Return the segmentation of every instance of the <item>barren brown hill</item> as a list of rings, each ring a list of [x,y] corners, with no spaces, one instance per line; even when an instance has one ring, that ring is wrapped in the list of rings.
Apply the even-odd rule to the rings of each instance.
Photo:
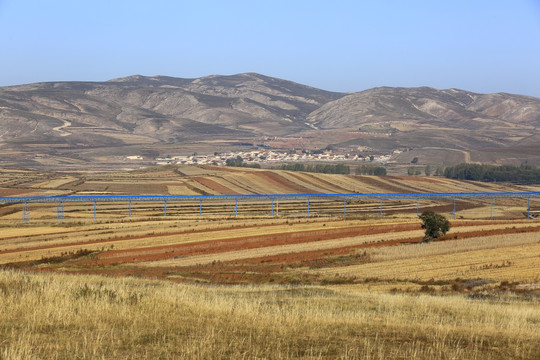
[[[450,149],[471,152],[473,159],[463,158],[470,161],[495,161],[486,153],[499,152],[511,157],[518,153],[530,155],[537,158],[540,153],[540,148],[537,141],[540,131],[540,99],[529,97],[502,93],[494,94],[479,94],[456,89],[440,90],[426,87],[412,88],[393,88],[383,87],[364,91],[346,96],[323,106],[309,115],[308,122],[322,129],[350,128],[360,132],[386,134],[385,138],[368,137],[350,142],[352,144],[390,150],[401,147],[408,147],[420,150]]]
[[[326,91],[284,80],[252,73],[227,76],[211,76],[194,79],[185,79],[161,76],[147,77],[137,75],[104,82],[50,82],[0,88],[0,163],[16,165],[86,166],[90,163],[116,163],[124,155],[141,154],[151,158],[160,154],[227,151],[233,148],[255,146],[266,141],[273,146],[287,146],[299,142],[286,139],[301,139],[302,146],[312,150],[330,145],[345,150],[368,148],[375,153],[386,153],[405,148],[415,150],[395,159],[399,163],[410,163],[410,157],[420,156],[420,163],[448,164],[465,161],[492,162],[540,162],[540,147],[537,140],[540,136],[540,99],[510,94],[478,94],[456,89],[440,90],[429,88],[378,88],[348,95]],[[276,137],[284,141],[269,142]]]
[[[159,76],[155,77],[133,76],[99,83],[79,82],[42,83],[4,88],[0,90],[0,104],[2,124],[2,140],[32,138],[37,141],[52,140],[72,145],[88,145],[97,140],[102,144],[122,142],[118,135],[129,135],[142,137],[131,141],[170,142],[180,142],[194,136],[205,137],[212,135],[241,137],[255,134],[282,135],[309,128],[304,122],[307,115],[329,101],[339,98],[342,94],[319,90],[287,81],[255,74],[241,74],[232,76],[212,76],[196,79],[183,79]]]

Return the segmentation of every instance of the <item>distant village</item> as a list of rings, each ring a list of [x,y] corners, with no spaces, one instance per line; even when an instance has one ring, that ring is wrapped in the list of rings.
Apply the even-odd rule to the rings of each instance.
[[[176,164],[209,165],[226,165],[228,160],[237,160],[241,159],[245,164],[266,164],[277,163],[300,162],[352,162],[350,161],[386,163],[390,159],[393,154],[387,155],[374,155],[364,156],[357,154],[350,154],[327,151],[320,153],[312,153],[300,151],[292,152],[284,152],[264,149],[266,150],[260,150],[220,153],[215,153],[212,155],[199,155],[199,154],[159,157],[154,159],[155,163],[159,165]],[[146,160],[141,156],[126,156],[127,161],[135,161]],[[399,150],[395,150],[394,154],[402,152]]]

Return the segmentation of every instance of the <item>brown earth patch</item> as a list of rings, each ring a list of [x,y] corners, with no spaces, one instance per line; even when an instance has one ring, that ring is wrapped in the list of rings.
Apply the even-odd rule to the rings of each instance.
[[[0,196],[4,197],[5,196],[14,196],[22,194],[35,192],[34,190],[26,189],[7,189],[3,188],[1,189],[0,190]]]
[[[192,234],[216,231],[223,231],[239,229],[245,229],[259,227],[264,227],[275,226],[271,224],[264,225],[245,225],[219,228],[208,230],[193,230],[155,234],[151,234],[135,236],[127,236],[101,240],[97,240],[82,242],[76,242],[48,245],[7,250],[0,251],[0,254],[4,254],[37,250],[41,250],[65,247],[81,245],[85,245],[103,243],[144,239],[156,238],[156,237],[180,235]],[[78,231],[44,234],[47,235],[63,235],[80,232],[84,232],[84,230],[76,230]],[[41,234],[35,234],[31,235],[26,235],[22,238],[32,237],[45,236]],[[0,241],[3,240],[21,238],[20,236],[1,238]]]
[[[191,256],[212,253],[217,253],[273,246],[304,243],[375,234],[399,231],[409,231],[419,229],[419,225],[404,224],[395,225],[341,228],[337,229],[313,230],[300,232],[250,236],[206,241],[186,244],[170,245],[124,250],[114,250],[101,253],[93,260],[89,260],[83,264],[97,264],[104,265],[134,262],[144,262],[168,259],[176,257]]]
[[[384,191],[386,191],[394,193],[403,193],[405,189],[409,188],[400,183],[401,186],[396,186],[384,181],[383,181],[371,176],[359,176],[360,180],[365,183],[371,186],[373,186]],[[386,178],[391,179],[391,177],[387,176],[385,176],[381,178],[388,179]]]
[[[170,245],[123,250],[112,250],[99,254],[95,259],[86,261],[80,265],[96,264],[104,265],[139,262],[149,262],[174,258],[216,253],[244,250],[274,246],[307,243],[319,241],[401,231],[410,231],[419,229],[419,225],[403,224],[401,225],[391,225],[357,228],[359,227],[322,230],[314,230],[291,233],[282,233],[231,238],[184,244]],[[540,231],[540,228],[511,229],[471,232],[468,237],[488,234],[493,235],[520,232],[525,232],[525,229],[533,229],[529,231]],[[345,248],[351,249],[368,247],[372,244],[363,244]],[[399,243],[401,240],[386,242],[380,244],[392,245]],[[454,239],[465,238],[465,234],[454,235]],[[408,238],[403,242],[412,242]],[[440,240],[447,240],[451,238],[443,238]]]
[[[327,186],[331,189],[336,189],[334,188],[342,189],[341,193],[348,193],[351,191],[349,190],[325,180],[321,177],[317,177],[316,175],[309,173],[301,173],[306,177],[302,177],[298,174],[293,173],[295,172],[290,172],[289,175],[301,181],[309,183],[309,184],[319,188],[320,188],[322,184],[323,186]],[[329,191],[324,191],[327,192]]]
[[[314,191],[296,183],[285,178],[279,175],[274,172],[268,171],[260,171],[262,172],[257,172],[257,176],[261,177],[261,178],[269,183],[269,184],[274,185],[278,188],[285,188],[293,193],[310,194],[316,194],[321,192]]]
[[[314,260],[327,257],[333,257],[343,255],[350,255],[352,250],[386,246],[391,246],[406,243],[418,243],[422,241],[422,237],[414,238],[398,240],[385,241],[373,243],[355,245],[343,247],[338,247],[331,249],[318,250],[298,253],[283,254],[271,256],[268,256],[223,262],[225,264],[246,264],[269,263],[289,264]]]
[[[230,195],[234,195],[239,194],[239,193],[226,187],[226,186],[222,185],[211,179],[203,177],[192,177],[191,179],[221,194]]]

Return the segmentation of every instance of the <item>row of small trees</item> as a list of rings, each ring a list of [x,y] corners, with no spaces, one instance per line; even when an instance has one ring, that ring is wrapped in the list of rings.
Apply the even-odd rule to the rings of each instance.
[[[510,182],[526,184],[540,184],[540,169],[524,164],[518,167],[506,165],[502,166],[475,164],[461,164],[443,169],[438,166],[434,172],[432,165],[425,165],[424,171],[425,176],[443,176],[454,179],[493,182]],[[294,163],[292,164],[283,164],[273,169],[332,174],[350,174],[351,171],[349,166],[342,164],[324,164],[308,165],[301,163]],[[386,168],[381,166],[367,165],[360,165],[355,170],[355,175],[370,175],[383,176],[387,174]],[[225,162],[227,166],[260,168],[260,164],[256,163],[252,164],[245,163],[240,156],[234,159],[229,159]],[[406,170],[409,176],[417,176],[422,174],[422,169],[419,167],[410,167]]]
[[[526,184],[540,184],[540,169],[534,167],[529,165],[523,164],[519,167],[507,165],[499,166],[475,164],[460,164],[455,166],[446,168],[443,175],[448,178],[466,180],[471,180],[489,182],[510,182]]]
[[[317,173],[336,174],[350,174],[350,167],[346,165],[342,164],[338,164],[334,165],[330,164],[326,164],[306,165],[302,163],[296,163],[292,164],[283,164],[276,168],[282,170],[296,171],[300,171]]]
[[[233,159],[227,159],[226,162],[226,166],[237,167],[256,168],[261,168],[260,164],[256,163],[247,163],[243,161],[242,157],[238,156],[237,158]]]
[[[342,164],[333,165],[329,164],[306,165],[301,163],[296,163],[292,164],[283,164],[276,168],[282,170],[297,171],[312,172],[316,173],[339,174],[350,174],[350,167],[346,165]],[[371,175],[382,176],[387,175],[387,169],[381,166],[362,165],[355,168],[355,175]]]
[[[436,176],[442,176],[444,172],[442,168],[438,167],[434,170],[432,166],[428,164],[423,170],[424,174],[427,176],[435,175]],[[411,176],[417,176],[422,174],[422,169],[418,167],[409,167],[407,170],[408,175]]]
[[[387,174],[386,168],[379,166],[363,165],[356,167],[356,175],[372,175],[383,176]]]

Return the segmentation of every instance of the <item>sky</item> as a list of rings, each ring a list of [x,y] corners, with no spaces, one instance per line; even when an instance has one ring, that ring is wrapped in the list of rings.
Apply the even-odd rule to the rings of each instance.
[[[540,97],[540,0],[406,0],[336,0],[330,1],[308,0],[191,1],[147,0],[0,0],[0,86],[49,81],[101,81],[137,74],[149,76],[162,75],[186,78],[254,72],[297,82],[330,91],[351,92],[382,86],[457,88],[481,93],[504,92]]]

